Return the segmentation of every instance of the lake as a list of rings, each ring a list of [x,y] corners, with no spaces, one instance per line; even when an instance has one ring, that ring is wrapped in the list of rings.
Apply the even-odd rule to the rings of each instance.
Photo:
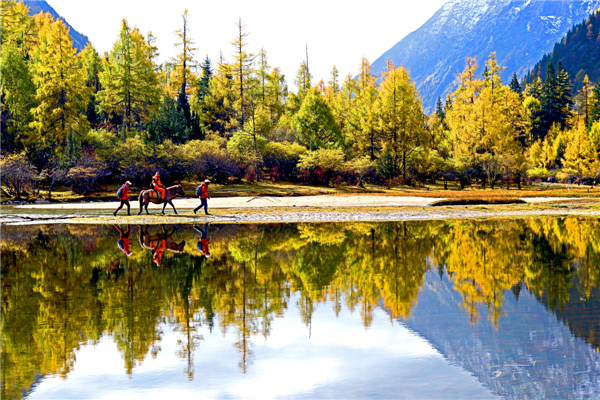
[[[529,399],[600,399],[600,220],[588,217],[543,218],[367,223],[130,226],[94,225],[50,225],[2,226],[1,243],[2,293],[2,399],[24,398],[35,399],[294,398]]]

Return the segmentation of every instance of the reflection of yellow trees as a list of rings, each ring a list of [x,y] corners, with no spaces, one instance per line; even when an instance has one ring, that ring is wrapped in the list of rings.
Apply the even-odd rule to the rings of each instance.
[[[253,360],[252,343],[258,336],[269,337],[274,319],[284,314],[292,292],[296,294],[301,319],[310,330],[315,307],[329,300],[337,315],[345,305],[351,312],[358,311],[366,328],[372,323],[375,309],[381,304],[392,318],[407,318],[417,302],[427,272],[432,264],[446,270],[450,281],[463,298],[463,305],[471,319],[477,320],[479,307],[488,307],[491,324],[498,325],[506,290],[524,286],[541,300],[547,297],[549,308],[563,306],[569,299],[574,273],[584,287],[584,297],[590,297],[600,278],[600,226],[599,220],[586,220],[563,218],[491,221],[462,221],[216,226],[209,229],[212,258],[203,258],[194,245],[187,245],[182,254],[168,253],[159,268],[153,263],[149,251],[142,250],[136,242],[128,259],[117,247],[118,237],[110,227],[84,226],[27,228],[16,231],[4,228],[0,242],[2,269],[2,396],[8,397],[30,387],[36,374],[68,374],[74,360],[74,351],[83,343],[96,341],[103,333],[111,335],[122,355],[127,374],[149,355],[160,351],[160,323],[167,320],[180,333],[177,354],[187,362],[186,373],[193,380],[194,355],[201,351],[201,326],[211,329],[217,320],[224,333],[230,329],[237,338],[235,344],[240,354],[240,369],[245,372]],[[195,243],[200,239],[191,227],[179,227],[174,235],[178,242]]]
[[[476,321],[478,317],[477,306],[484,303],[490,310],[490,319],[496,327],[502,312],[502,305],[505,292],[520,282],[523,277],[523,270],[528,253],[527,245],[520,239],[525,227],[522,221],[504,221],[500,224],[487,221],[461,221],[455,223],[448,231],[446,235],[442,235],[436,246],[436,258],[444,262],[456,289],[463,297],[464,305],[472,321]]]
[[[141,364],[150,349],[152,356],[156,356],[159,350],[158,343],[160,339],[161,333],[158,327],[161,320],[161,312],[163,308],[164,296],[161,279],[152,270],[126,266],[124,275],[114,282],[102,281],[99,299],[104,306],[103,315],[107,330],[111,333],[124,360],[126,372],[130,375],[136,363]]]

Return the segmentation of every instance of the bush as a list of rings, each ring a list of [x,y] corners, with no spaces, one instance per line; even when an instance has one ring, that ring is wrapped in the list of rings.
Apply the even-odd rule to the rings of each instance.
[[[223,147],[226,141],[221,138],[215,137],[210,137],[205,140],[194,140],[189,142],[182,146],[182,151],[189,164],[189,172],[195,176],[200,181],[210,176],[215,183],[227,183],[230,176],[236,176],[240,173],[236,162],[227,152]]]
[[[266,139],[258,135],[254,138],[252,135],[242,131],[236,131],[227,143],[227,150],[231,158],[232,158],[237,162],[238,172],[237,176],[238,181],[247,176],[251,182],[256,178],[256,171],[260,170],[263,161],[262,156],[262,150],[266,144]],[[255,174],[248,174],[253,170]],[[256,147],[254,142],[256,138]]]
[[[73,192],[83,195],[88,195],[100,191],[104,179],[110,175],[108,171],[105,170],[101,167],[96,155],[92,151],[86,150],[82,152],[81,159],[74,167],[70,168],[66,176],[66,181]]]
[[[24,152],[7,155],[2,155],[0,158],[1,180],[8,188],[9,194],[18,197],[20,197],[26,186],[39,179],[37,171]]]
[[[357,187],[363,187],[362,182],[365,177],[373,173],[375,169],[375,162],[371,160],[369,156],[365,156],[361,157],[357,157],[350,161],[346,163],[346,169],[351,172],[356,176],[357,180]]]
[[[344,154],[342,150],[336,149],[326,149],[322,148],[315,151],[310,151],[300,156],[298,164],[299,169],[308,172],[308,177],[313,183],[330,185],[329,184],[336,173],[343,170],[344,164]]]
[[[378,160],[376,166],[377,173],[385,178],[388,189],[390,189],[392,179],[397,176],[399,171],[391,153],[386,148],[381,156]]]
[[[268,142],[263,151],[263,162],[272,179],[276,181],[284,179],[287,180],[292,180],[298,176],[298,168],[297,166],[301,155],[306,153],[307,149],[303,146],[297,143],[281,142]]]

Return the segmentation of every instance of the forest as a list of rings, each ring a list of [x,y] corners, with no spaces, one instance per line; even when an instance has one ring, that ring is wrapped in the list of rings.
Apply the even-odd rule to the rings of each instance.
[[[593,185],[600,176],[600,86],[584,76],[582,88],[575,93],[563,64],[548,62],[543,81],[539,76],[524,86],[515,75],[509,85],[501,81],[494,52],[487,58],[483,75],[475,74],[478,60],[467,58],[463,72],[457,76],[458,87],[446,100],[439,99],[434,113],[426,115],[409,70],[389,62],[381,76],[374,76],[367,58],[359,61],[356,75],[341,76],[333,65],[329,81],[314,82],[307,60],[300,61],[293,89],[279,68],[270,65],[267,51],[263,48],[256,54],[249,52],[250,35],[241,18],[237,21],[228,54],[221,53],[217,60],[200,59],[186,10],[181,16],[180,29],[173,33],[178,56],[161,64],[153,32],[143,33],[124,18],[111,50],[100,55],[91,44],[78,53],[63,22],[41,12],[30,18],[25,4],[11,0],[2,0],[1,107],[1,160],[3,197],[23,197],[42,188],[50,197],[53,189],[66,188],[84,196],[128,179],[139,187],[147,186],[153,173],[159,170],[166,184],[209,178],[218,183],[269,181],[304,182],[319,185],[347,184],[361,186],[366,182],[388,186],[440,181],[457,183],[461,189],[475,183],[493,188],[501,181],[519,186],[525,180],[552,178],[570,180],[580,178]]]
[[[194,379],[193,352],[202,352],[201,335],[207,332],[232,332],[243,373],[252,365],[254,343],[269,339],[276,320],[292,309],[298,309],[301,322],[309,328],[317,308],[332,307],[337,315],[344,308],[359,315],[366,329],[372,325],[377,308],[383,308],[391,320],[408,319],[423,289],[428,271],[446,280],[461,297],[457,305],[466,320],[500,329],[508,311],[503,308],[507,298],[529,292],[558,317],[573,304],[580,304],[579,312],[592,314],[598,305],[597,286],[600,279],[600,245],[596,239],[600,233],[599,221],[570,217],[544,219],[480,220],[424,221],[375,223],[215,225],[209,227],[211,258],[205,258],[196,245],[201,236],[189,226],[167,227],[167,233],[182,251],[166,252],[159,266],[154,262],[150,249],[141,248],[142,235],[162,233],[160,226],[131,227],[131,254],[126,256],[118,246],[119,234],[111,225],[29,225],[4,229],[0,243],[2,262],[2,397],[10,398],[32,384],[37,373],[68,377],[75,363],[77,349],[97,343],[103,335],[111,337],[122,356],[123,372],[131,376],[136,366],[161,352],[161,325],[172,324],[181,335],[177,355],[188,362],[187,377]],[[573,334],[599,349],[598,325],[567,313],[563,318]],[[487,309],[487,318],[482,317],[482,309]]]

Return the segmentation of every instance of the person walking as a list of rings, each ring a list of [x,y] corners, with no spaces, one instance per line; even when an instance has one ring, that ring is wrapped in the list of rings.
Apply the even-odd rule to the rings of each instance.
[[[120,250],[128,257],[132,255],[132,251],[130,249],[131,243],[131,239],[129,239],[130,232],[131,232],[129,223],[128,225],[127,223],[127,227],[125,231],[123,231],[121,227],[117,225],[114,225],[114,228],[119,232],[120,236],[119,240],[118,240],[117,244]]]
[[[201,203],[199,206],[194,209],[194,211],[195,215],[197,211],[203,207],[204,207],[205,213],[206,215],[210,215],[207,210],[208,204],[207,200],[211,198],[209,194],[208,193],[208,186],[211,182],[207,179],[205,179],[205,180],[201,185],[197,187],[196,192],[196,194],[200,196]]]
[[[131,196],[129,192],[129,188],[131,185],[131,181],[126,181],[117,192],[117,196],[120,200],[120,204],[117,209],[113,212],[113,216],[116,216],[117,212],[125,205],[127,206],[127,215],[130,215],[130,205],[129,200]]]
[[[210,254],[209,247],[210,239],[208,236],[208,229],[209,223],[205,223],[204,229],[200,229],[194,225],[193,228],[198,232],[201,234],[201,239],[197,243],[197,248],[206,258],[210,258]]]

